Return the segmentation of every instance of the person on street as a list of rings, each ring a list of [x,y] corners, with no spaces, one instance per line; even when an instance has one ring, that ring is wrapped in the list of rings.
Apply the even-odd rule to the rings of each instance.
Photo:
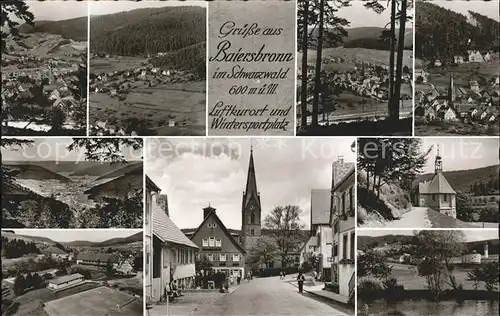
[[[318,280],[317,279],[318,274],[316,270],[313,271],[313,276],[314,280]]]
[[[303,285],[305,280],[305,276],[301,273],[303,272],[299,272],[298,276],[297,277],[298,285],[299,289],[299,293],[303,293]]]
[[[238,274],[237,279],[237,284],[239,285],[241,281],[241,274]]]

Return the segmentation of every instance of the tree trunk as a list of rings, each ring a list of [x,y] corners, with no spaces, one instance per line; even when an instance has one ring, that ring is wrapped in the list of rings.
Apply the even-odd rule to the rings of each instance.
[[[394,68],[395,46],[395,37],[396,39],[395,31],[396,1],[391,1],[391,10],[390,37],[391,35],[390,42],[390,49],[389,72],[389,83],[388,106],[389,118],[394,118],[395,113],[394,112]]]
[[[371,173],[367,172],[367,188],[369,192],[370,184],[370,174]]]
[[[401,3],[400,21],[399,26],[398,51],[397,56],[396,75],[394,95],[394,119],[399,120],[400,103],[401,89],[401,82],[403,63],[404,38],[405,32],[405,26],[407,15],[406,17],[407,5],[407,0],[402,0]]]
[[[380,192],[381,182],[381,178],[379,175],[377,186],[377,197],[379,200],[380,196]]]
[[[307,103],[308,89],[307,85],[308,81],[307,74],[307,69],[308,63],[307,65],[308,45],[308,25],[309,5],[309,1],[307,0],[304,3],[304,20],[303,18],[304,24],[303,29],[302,58],[302,70],[301,93],[301,127],[306,129],[307,125]]]
[[[322,57],[323,35],[323,31],[324,9],[324,0],[320,0],[319,17],[319,24],[317,46],[316,64],[315,71],[315,76],[314,93],[312,111],[312,126],[317,128],[318,124],[318,110],[319,96],[321,84],[321,69]]]

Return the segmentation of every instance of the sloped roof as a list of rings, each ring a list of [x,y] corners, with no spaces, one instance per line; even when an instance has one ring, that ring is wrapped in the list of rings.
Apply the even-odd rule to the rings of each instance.
[[[72,281],[77,279],[84,278],[84,276],[78,273],[74,274],[68,275],[65,276],[62,276],[58,278],[51,280],[50,283],[58,285],[61,284]]]
[[[199,248],[179,229],[167,215],[167,214],[154,204],[153,209],[153,232],[158,238],[164,242],[169,242],[177,244],[183,245],[194,248]]]
[[[311,189],[311,224],[328,224],[329,222],[330,211],[331,195],[330,189]]]
[[[215,211],[215,210],[209,213],[195,231],[190,238],[193,239],[203,225],[205,225],[206,222],[212,215],[218,225],[230,240],[236,248],[240,250],[241,253],[245,254],[246,252],[242,247],[234,238],[231,234],[217,215]]]
[[[431,181],[424,182],[419,184],[419,193],[424,194],[456,194],[449,183],[441,172],[437,172],[433,177]]]

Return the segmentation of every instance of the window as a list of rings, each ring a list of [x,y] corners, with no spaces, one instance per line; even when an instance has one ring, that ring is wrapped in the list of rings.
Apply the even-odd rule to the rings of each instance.
[[[220,261],[226,261],[226,254],[220,254]]]
[[[204,238],[203,240],[202,238],[202,246],[204,247],[208,247],[208,239]]]
[[[444,194],[444,202],[447,202],[447,194]]]
[[[343,250],[342,259],[347,259],[347,246],[348,238],[348,234],[344,234],[343,237],[342,252]]]
[[[349,207],[350,211],[353,211],[353,199],[354,201],[353,187],[350,187],[349,192]]]
[[[432,194],[432,200],[435,201],[436,195],[437,194]]]
[[[251,233],[250,231],[252,237],[253,235],[254,237],[254,229],[251,229]]]
[[[209,228],[215,228],[218,226],[216,224],[212,223],[208,223],[207,226]]]
[[[219,261],[219,254],[214,254],[214,261]]]
[[[153,278],[159,278],[161,275],[161,250],[162,252],[161,247],[157,247],[153,249]]]
[[[215,238],[213,237],[209,237],[208,244],[209,247],[214,247],[215,245]]]
[[[233,254],[232,257],[232,261],[239,261],[240,259],[240,255],[238,254]]]
[[[339,256],[338,255],[338,244],[335,244],[333,247],[333,257]]]
[[[344,191],[342,194],[342,214],[345,214],[346,211],[345,207],[346,209],[345,200],[346,195]]]
[[[221,247],[221,239],[216,239],[216,247]]]
[[[214,260],[213,254],[207,254],[207,257],[209,261],[213,261],[213,258]]]
[[[353,231],[351,234],[350,243],[351,241],[350,248],[350,259],[355,259],[355,234]]]

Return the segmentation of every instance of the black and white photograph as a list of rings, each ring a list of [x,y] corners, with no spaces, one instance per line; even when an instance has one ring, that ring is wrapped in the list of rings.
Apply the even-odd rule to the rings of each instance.
[[[80,230],[22,229],[6,230],[2,229],[2,284],[2,315],[24,316],[28,315],[49,316],[72,315],[76,316],[99,315],[143,316],[143,229],[111,230]]]
[[[167,136],[204,136],[206,132],[206,2],[184,1],[91,1],[90,5],[90,96],[89,115],[90,135]]]
[[[417,0],[416,4],[415,47],[415,135],[424,136],[447,136],[462,135],[479,136],[486,135],[499,136],[499,99],[500,95],[499,82],[499,24],[500,20],[498,0],[490,1],[475,0],[471,1],[425,1]]]
[[[297,87],[296,110],[297,135],[314,136],[329,136],[412,135],[413,121],[412,85],[413,63],[413,0],[387,1],[350,1],[342,0],[328,1],[298,1],[297,62]]]
[[[2,164],[2,228],[143,228],[143,184],[142,139],[112,138],[2,138],[1,144]]]
[[[147,308],[152,315],[354,315],[355,261],[355,237],[354,202],[356,145],[354,138],[316,139],[254,138],[207,139],[181,138],[169,139],[149,138],[146,144],[146,210],[145,221],[146,269],[145,275]],[[171,262],[180,252],[182,260],[177,265]]]
[[[489,228],[498,229],[499,225],[499,139],[492,138],[358,138],[357,176],[357,222],[359,227],[412,228],[418,229],[433,228]]]
[[[2,84],[1,92],[2,96],[2,134],[12,136],[85,136],[87,132],[87,92],[88,6],[86,2],[38,1],[10,0],[2,2],[1,50]]]
[[[358,230],[357,252],[357,316],[380,316],[393,315],[410,316],[433,315],[482,316],[497,315],[499,311],[499,230],[394,230]]]

